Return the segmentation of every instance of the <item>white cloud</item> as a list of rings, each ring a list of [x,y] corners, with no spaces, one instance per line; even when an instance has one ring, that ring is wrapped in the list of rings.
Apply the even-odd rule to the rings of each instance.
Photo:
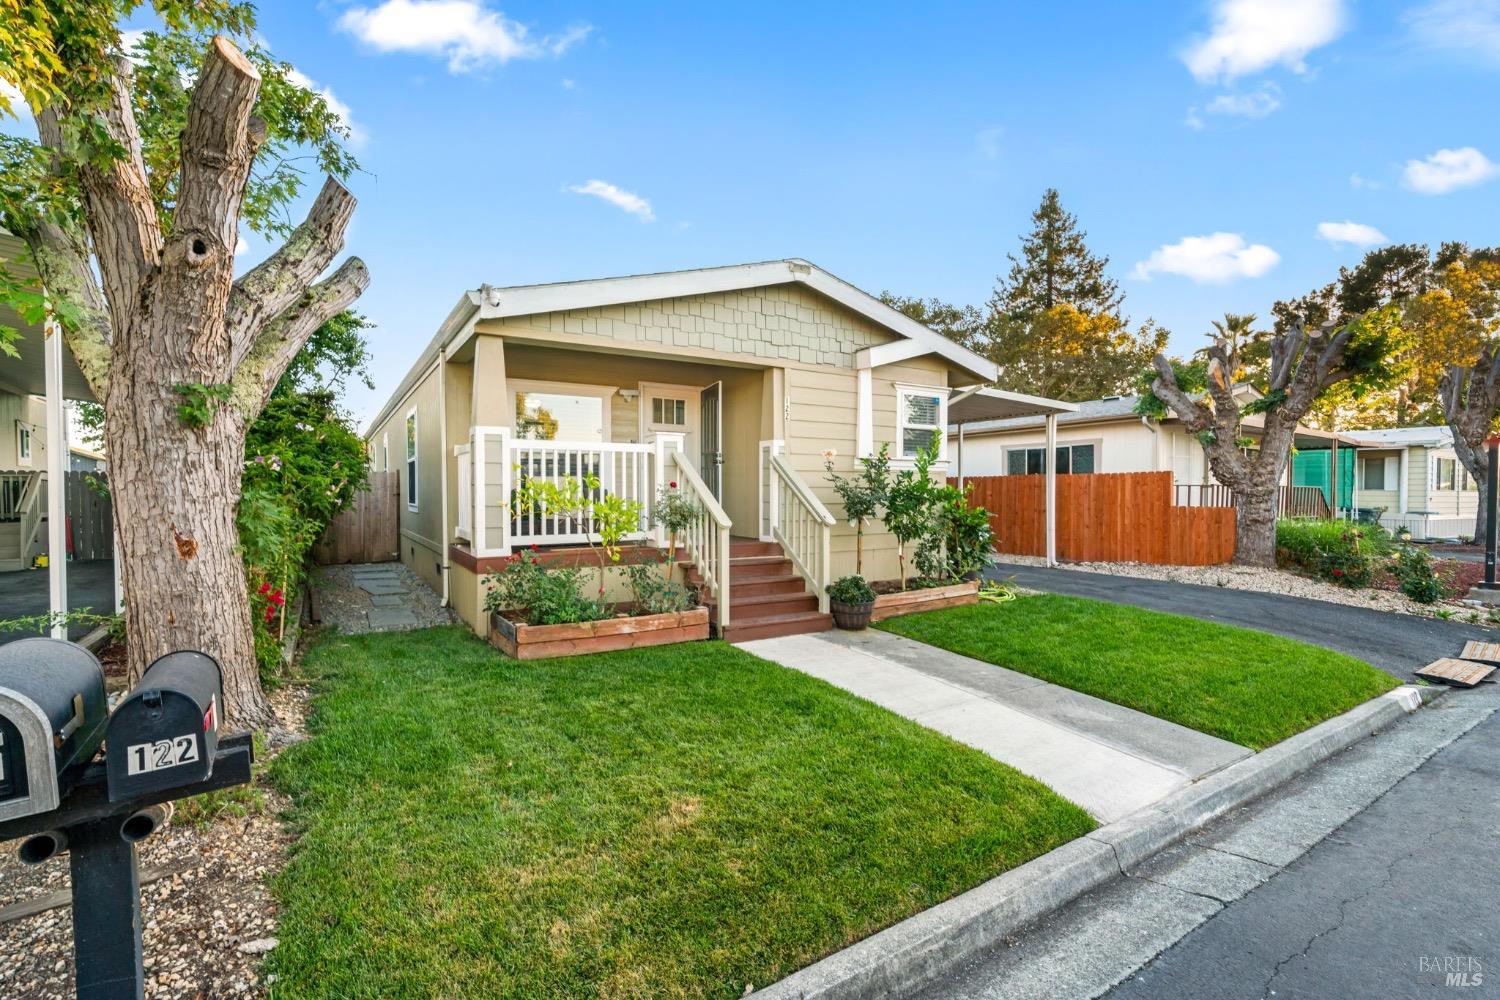
[[[1471,146],[1454,149],[1443,148],[1421,160],[1407,161],[1403,174],[1406,185],[1419,193],[1437,195],[1480,184],[1500,174],[1500,167],[1477,149]]]
[[[1384,187],[1384,183],[1380,181],[1367,178],[1356,172],[1351,174],[1349,183],[1352,187],[1358,190],[1378,190]]]
[[[291,68],[287,74],[287,80],[297,86],[313,92],[322,97],[329,110],[338,117],[348,131],[350,143],[356,147],[363,146],[368,138],[367,132],[354,121],[351,108],[334,94],[331,88],[323,87],[296,68]]]
[[[637,217],[643,222],[653,222],[655,217],[648,200],[634,193],[623,190],[615,185],[596,179],[591,179],[586,184],[569,186],[568,190],[579,194],[597,197]]]
[[[503,64],[515,59],[535,59],[546,55],[559,56],[590,34],[589,25],[572,26],[560,35],[533,38],[526,26],[475,0],[385,0],[376,7],[353,7],[342,15],[337,25],[379,51],[414,51],[446,56],[450,72],[466,72],[487,64]]]
[[[576,89],[576,80],[569,78],[564,78],[561,82],[562,89],[571,90]]]
[[[1269,84],[1257,91],[1245,94],[1223,94],[1216,97],[1205,106],[1208,113],[1260,119],[1266,117],[1280,107],[1279,89]]]
[[[1320,238],[1332,243],[1346,243],[1361,247],[1381,245],[1389,242],[1388,238],[1378,229],[1369,225],[1347,221],[1342,222],[1323,222],[1318,225],[1317,232]]]
[[[1424,44],[1435,49],[1471,52],[1490,60],[1500,61],[1500,0],[1433,0],[1408,12],[1405,19],[1415,37]]]
[[[1228,80],[1282,64],[1300,73],[1305,69],[1304,59],[1311,51],[1336,39],[1346,28],[1346,16],[1342,0],[1217,0],[1212,33],[1190,46],[1182,57],[1189,70],[1201,81]]]
[[[249,246],[247,242],[243,236],[238,236],[233,252],[233,257],[239,257],[248,252]]]
[[[1134,277],[1147,281],[1156,273],[1181,275],[1197,283],[1222,283],[1237,279],[1258,277],[1268,272],[1279,262],[1280,257],[1271,247],[1261,244],[1247,244],[1243,236],[1233,233],[1218,232],[1210,235],[1187,237],[1174,244],[1164,245],[1153,252],[1147,260],[1135,264]]]

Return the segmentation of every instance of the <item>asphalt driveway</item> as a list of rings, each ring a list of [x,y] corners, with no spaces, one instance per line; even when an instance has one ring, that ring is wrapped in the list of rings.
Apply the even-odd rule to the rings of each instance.
[[[985,572],[990,579],[1009,580],[1029,589],[1126,604],[1265,631],[1343,652],[1372,664],[1406,681],[1414,671],[1439,657],[1456,655],[1466,640],[1497,641],[1497,630],[1472,624],[1386,612],[1282,595],[1014,564],[996,564]]]

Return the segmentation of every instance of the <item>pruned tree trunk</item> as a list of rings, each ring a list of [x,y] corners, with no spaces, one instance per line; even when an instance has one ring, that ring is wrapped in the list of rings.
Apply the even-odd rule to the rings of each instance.
[[[113,97],[101,113],[102,125],[125,153],[116,160],[77,166],[89,239],[45,221],[24,232],[45,288],[83,308],[64,336],[106,413],[105,430],[126,612],[129,679],[134,682],[152,661],[170,651],[193,648],[213,655],[224,669],[225,717],[232,725],[259,729],[275,720],[259,683],[247,584],[236,527],[247,427],[264,406],[282,372],[318,326],[355,300],[369,281],[362,262],[353,257],[322,283],[313,283],[341,248],[355,199],[331,178],[285,246],[236,282],[232,270],[243,191],[266,126],[252,115],[261,80],[255,68],[224,38],[214,38],[196,81],[182,138],[181,170],[169,236],[156,215],[130,96],[129,65],[123,58],[110,68]],[[67,109],[48,108],[37,117],[43,143],[61,151],[68,140]],[[91,249],[99,272],[96,284],[87,257]]]
[[[1242,565],[1268,567],[1275,565],[1276,490],[1268,494],[1259,489],[1252,491],[1235,491],[1235,513],[1236,529],[1234,563]]]
[[[1439,394],[1445,418],[1453,434],[1453,443],[1456,456],[1476,482],[1478,491],[1474,539],[1482,544],[1487,537],[1489,453],[1485,444],[1500,410],[1500,344],[1491,343],[1484,347],[1475,363],[1469,367],[1458,365],[1450,366],[1440,381]]]

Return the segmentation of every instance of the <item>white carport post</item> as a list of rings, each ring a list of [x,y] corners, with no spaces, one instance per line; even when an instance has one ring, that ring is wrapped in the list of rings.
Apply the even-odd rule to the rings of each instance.
[[[48,540],[49,609],[54,617],[67,614],[66,564],[66,504],[65,477],[68,455],[62,377],[63,360],[61,328],[49,310],[44,330],[44,361],[46,444],[46,467]],[[50,631],[54,638],[66,639],[68,629],[63,622],[55,622]]]
[[[957,472],[958,488],[962,491],[965,485],[964,476],[964,432],[965,424],[961,422],[957,426]]]
[[[1046,562],[1049,567],[1055,567],[1057,563],[1056,530],[1056,441],[1057,416],[1056,412],[1047,412],[1045,419],[1046,423],[1045,482],[1045,510]]]

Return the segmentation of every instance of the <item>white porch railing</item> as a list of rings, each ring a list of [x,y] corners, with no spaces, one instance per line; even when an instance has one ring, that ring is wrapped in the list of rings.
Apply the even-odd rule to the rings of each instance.
[[[474,490],[473,464],[471,458],[471,444],[454,445],[454,454],[457,460],[458,506],[457,522],[455,533],[458,538],[469,542],[473,541]]]
[[[769,456],[770,482],[770,524],[772,538],[779,543],[817,596],[820,612],[828,612],[829,600],[826,588],[830,581],[831,532],[836,520],[778,450],[772,450]]]
[[[46,476],[38,471],[0,471],[0,522],[19,523],[17,556],[23,563],[28,562],[46,512]]]
[[[731,521],[685,455],[678,448],[668,452],[673,468],[672,474],[693,494],[699,508],[699,515],[678,538],[696,568],[705,588],[717,599],[718,627],[722,631],[730,619],[729,581],[731,552]]]
[[[0,521],[20,521],[24,501],[34,479],[39,478],[39,473],[28,471],[2,471],[0,475]]]

